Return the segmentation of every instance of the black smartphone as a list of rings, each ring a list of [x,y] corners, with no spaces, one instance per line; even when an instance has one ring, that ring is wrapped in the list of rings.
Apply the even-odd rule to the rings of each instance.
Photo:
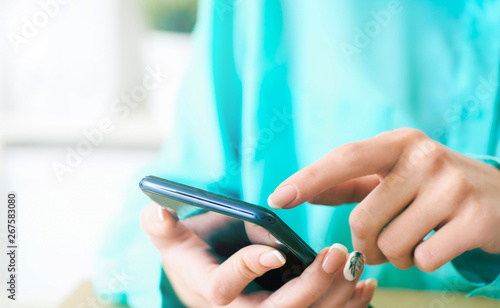
[[[139,185],[142,191],[158,204],[175,212],[182,223],[207,243],[222,262],[243,247],[254,244],[261,244],[271,246],[283,252],[287,258],[284,266],[270,271],[254,281],[264,290],[274,291],[290,280],[298,276],[314,261],[316,254],[298,235],[273,212],[265,208],[238,200],[186,185],[153,176],[147,176],[141,180]]]

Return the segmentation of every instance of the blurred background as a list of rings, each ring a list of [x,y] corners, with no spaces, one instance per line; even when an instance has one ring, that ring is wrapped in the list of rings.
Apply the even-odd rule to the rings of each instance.
[[[189,52],[191,32],[196,21],[196,0],[89,0],[85,1],[61,0],[6,0],[0,2],[0,183],[3,197],[8,190],[18,192],[18,299],[15,307],[57,307],[80,285],[91,278],[93,258],[100,243],[102,230],[117,212],[122,202],[123,190],[132,174],[156,156],[169,125],[178,87]],[[1,250],[5,249],[5,210],[2,206],[0,227]],[[6,259],[3,252],[0,257],[2,281],[4,281]],[[7,307],[5,290],[2,286],[0,306]]]

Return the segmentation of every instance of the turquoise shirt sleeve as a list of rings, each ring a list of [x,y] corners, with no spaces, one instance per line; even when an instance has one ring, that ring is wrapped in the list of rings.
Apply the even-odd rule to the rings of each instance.
[[[234,197],[239,197],[240,185],[239,174],[233,170],[239,170],[239,161],[233,143],[240,137],[236,124],[242,119],[228,115],[241,114],[241,87],[238,79],[234,77],[234,67],[232,51],[231,32],[231,10],[226,13],[227,6],[216,5],[209,1],[199,1],[199,15],[193,39],[192,55],[174,112],[172,125],[165,138],[165,142],[158,158],[134,176],[125,194],[123,207],[107,229],[96,262],[93,280],[96,292],[105,300],[135,307],[182,307],[163,272],[159,254],[149,241],[139,224],[139,217],[141,210],[152,201],[140,191],[138,184],[141,178],[151,174]],[[123,283],[116,283],[117,276],[126,278]]]
[[[458,272],[469,281],[477,285],[477,288],[470,292],[467,296],[483,296],[500,299],[500,254],[492,254],[485,252],[480,249],[474,249],[463,254],[452,261],[452,263]],[[496,167],[500,171],[500,159],[494,156],[469,154],[468,156]]]
[[[469,281],[477,286],[477,287],[468,294],[468,296],[485,296],[493,298],[500,299],[500,255],[487,253],[479,249],[474,249],[463,254],[452,261],[453,265],[462,276]]]
[[[194,34],[193,51],[172,124],[158,159],[134,177],[123,207],[109,227],[96,263],[95,285],[98,293],[107,299],[137,307],[166,307],[180,305],[161,270],[161,260],[137,222],[140,210],[151,201],[138,190],[137,184],[144,175],[153,174],[239,198],[265,207],[267,197],[282,180],[342,144],[372,137],[381,132],[403,127],[417,128],[436,140],[461,153],[475,153],[494,165],[498,163],[500,128],[499,76],[500,58],[500,1],[491,0],[423,1],[348,0],[330,1],[245,1],[209,0],[199,2],[198,22]],[[423,273],[416,267],[403,271],[389,264],[365,267],[363,278],[377,277],[380,287],[451,291],[499,298],[499,278],[494,274],[497,268],[494,258],[474,252],[465,254],[432,273]],[[305,204],[292,210],[278,211],[278,215],[316,250],[339,241],[352,250],[349,215],[354,205],[328,207]],[[126,282],[116,288],[117,277]]]

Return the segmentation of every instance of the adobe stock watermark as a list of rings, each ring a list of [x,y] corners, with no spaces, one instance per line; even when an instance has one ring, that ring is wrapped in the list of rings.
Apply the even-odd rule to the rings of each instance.
[[[444,112],[443,117],[445,125],[453,129],[458,128],[462,121],[468,118],[479,114],[481,103],[491,101],[496,98],[500,85],[497,74],[491,73],[488,77],[480,76],[478,78],[478,82],[473,93],[465,97],[463,101],[455,104]],[[442,140],[446,132],[446,128],[435,128],[432,133],[432,138],[436,140]]]
[[[462,115],[466,117],[474,115],[478,113],[481,103],[482,102],[494,99],[498,91],[499,85],[498,76],[496,79],[493,73],[488,77],[479,76],[478,80],[478,84],[475,88],[474,93],[468,96],[460,103],[447,110],[443,115],[445,122],[451,125],[456,128],[461,122]]]
[[[129,275],[122,270],[120,273],[116,272],[112,273],[112,276],[107,283],[104,289],[99,290],[99,296],[95,297],[88,297],[79,304],[76,308],[100,308],[109,307],[109,304],[113,302],[113,299],[121,294],[125,293],[126,289],[135,278]]]
[[[15,51],[19,52],[21,46],[28,44],[30,40],[36,37],[42,29],[46,27],[52,19],[59,15],[62,7],[70,2],[72,0],[39,0],[38,5],[39,9],[29,17],[23,16],[21,20],[22,24],[17,32],[10,31],[8,35],[10,43]]]
[[[390,189],[394,189],[396,185],[404,183],[406,179],[407,179],[413,175],[424,160],[431,153],[436,150],[438,146],[437,142],[428,139],[426,141],[418,143],[412,151],[409,156],[407,160],[401,162],[402,164],[400,168],[398,168],[397,172],[390,172],[387,177],[391,180],[387,182],[393,187]]]
[[[418,308],[438,308],[451,307],[451,304],[455,302],[459,296],[463,296],[462,292],[464,292],[463,287],[459,282],[458,277],[456,277],[451,281],[444,279],[443,282],[445,284],[445,288],[438,293],[436,293],[436,297],[438,295],[440,296],[431,300],[428,306],[424,307],[423,305]]]
[[[64,161],[52,161],[52,168],[59,182],[63,181],[65,175],[73,172],[74,168],[80,166],[84,158],[92,154],[95,148],[102,144],[106,135],[110,134],[115,131],[116,125],[116,121],[111,120],[114,117],[105,117],[99,121],[97,127],[83,130],[81,140],[73,147],[66,147],[66,153]],[[145,76],[143,77],[142,84],[136,86],[127,94],[123,94],[113,102],[111,108],[112,114],[118,120],[125,120],[138,105],[147,99],[149,92],[156,90],[163,81],[169,75],[162,71],[157,65],[156,68],[147,67]]]
[[[247,137],[243,139],[239,151],[242,162],[249,161],[252,159],[254,153],[262,151],[275,140],[278,134],[284,131],[291,124],[295,114],[289,112],[285,107],[280,111],[277,107],[272,110],[273,115],[270,119],[267,125],[259,131],[258,135],[251,137]],[[225,169],[214,172],[210,175],[214,183],[217,183],[218,188],[221,189],[228,186],[232,176],[237,175],[241,173],[241,162],[235,160],[227,163]]]
[[[345,42],[341,42],[339,46],[344,57],[349,64],[352,62],[353,55],[361,53],[363,49],[370,45],[373,39],[379,36],[382,32],[382,30],[388,27],[392,23],[394,15],[401,13],[403,9],[399,0],[393,0],[388,3],[386,8],[378,11],[372,10],[370,13],[372,17],[371,21],[367,22],[363,28],[357,27],[354,28],[354,35],[352,43]]]
[[[239,6],[242,2],[242,0],[216,0],[214,4],[215,10],[219,19],[223,21],[224,21],[227,14],[233,12],[237,6]]]

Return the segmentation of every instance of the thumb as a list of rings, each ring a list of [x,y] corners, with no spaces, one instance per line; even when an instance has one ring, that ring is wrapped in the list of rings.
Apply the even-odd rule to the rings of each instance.
[[[170,212],[162,207],[155,203],[151,203],[142,210],[140,217],[140,223],[142,228],[148,235],[151,241],[156,248],[161,251],[166,249],[178,243],[185,241],[191,237],[196,237],[194,233],[193,233],[180,222],[174,212]]]
[[[286,262],[285,257],[282,253],[272,247],[261,245],[251,245],[241,249],[221,264],[213,269],[209,275],[208,287],[206,296],[214,303],[222,306],[231,303],[243,290],[248,284],[268,271],[283,266]]]

